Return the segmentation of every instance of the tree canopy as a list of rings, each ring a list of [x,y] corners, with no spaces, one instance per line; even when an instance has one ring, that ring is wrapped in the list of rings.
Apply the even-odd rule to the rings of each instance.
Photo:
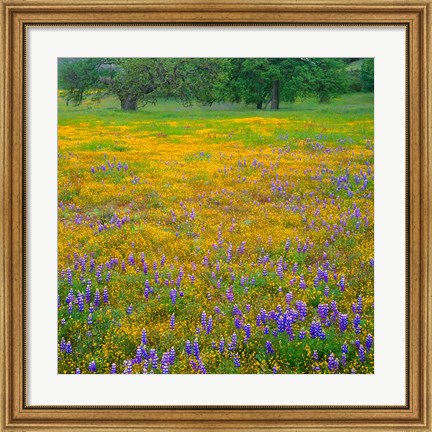
[[[307,97],[317,97],[320,102],[327,103],[332,99],[354,88],[351,77],[347,70],[347,64],[359,59],[305,58],[137,58],[106,58],[100,59],[89,58],[85,59],[59,59],[59,88],[63,90],[66,103],[80,104],[86,96],[99,97],[110,94],[116,96],[123,110],[134,110],[149,103],[156,103],[159,98],[172,98],[187,106],[193,103],[208,105],[218,102],[241,102],[255,105],[259,110],[269,105],[273,109],[278,109],[281,101],[293,102],[297,99]],[[373,59],[363,59],[360,76],[355,78],[362,82],[358,87],[365,91],[373,91]]]

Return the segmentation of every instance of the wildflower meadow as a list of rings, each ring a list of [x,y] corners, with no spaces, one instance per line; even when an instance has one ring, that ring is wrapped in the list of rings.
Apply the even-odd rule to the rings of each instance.
[[[58,128],[58,374],[194,374],[369,374],[374,372],[374,210],[373,93],[359,92],[339,95],[328,104],[308,97],[281,104],[277,111],[238,103],[217,103],[211,106],[183,106],[167,98],[133,111],[121,110],[112,95],[96,100],[85,100],[77,106],[67,105],[60,92]]]

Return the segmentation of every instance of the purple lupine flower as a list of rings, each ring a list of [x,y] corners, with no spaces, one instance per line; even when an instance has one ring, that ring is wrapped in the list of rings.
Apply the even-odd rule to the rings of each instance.
[[[170,320],[170,329],[173,330],[174,330],[175,326],[175,314],[172,314]]]
[[[131,254],[128,257],[128,262],[130,266],[135,266],[135,261],[133,253],[129,253]]]
[[[223,336],[220,340],[218,349],[221,354],[224,352],[225,346],[225,342]]]
[[[261,324],[261,316],[259,313],[256,317],[256,321],[255,323],[258,328]]]
[[[372,257],[369,261],[371,267],[373,268],[374,266],[374,260]]]
[[[274,354],[274,351],[271,341],[267,340],[266,343],[266,353],[269,354]]]
[[[84,297],[79,291],[78,294],[78,310],[79,312],[83,312],[84,310]]]
[[[233,332],[231,342],[229,345],[228,349],[231,351],[236,349],[237,343],[237,334]]]
[[[276,271],[278,276],[282,281],[283,277],[283,266],[282,257],[277,263],[277,271]]]
[[[125,369],[123,373],[124,374],[132,374],[132,361],[130,360],[126,360],[124,363]]]
[[[168,355],[165,353],[164,353],[161,360],[161,368],[162,374],[169,374],[169,366]]]
[[[70,285],[74,284],[73,283],[72,278],[72,270],[69,268],[67,268],[66,271],[66,277],[69,284]]]
[[[263,330],[263,333],[267,335],[268,333],[269,335],[269,327],[267,326],[265,326]]]
[[[96,268],[96,273],[95,273],[97,281],[99,282],[97,283],[101,283],[102,281],[102,271],[99,265],[97,269]]]
[[[111,280],[111,273],[109,270],[106,275],[106,283],[109,283]]]
[[[241,317],[243,315],[241,311],[236,304],[235,306],[234,304],[232,311],[232,315],[235,316],[236,316],[236,315]]]
[[[62,338],[60,344],[60,350],[61,352],[65,352],[66,350],[66,342],[64,338]]]
[[[207,334],[210,334],[212,330],[213,326],[213,320],[211,316],[208,319],[206,331]]]
[[[66,324],[66,320],[63,318],[61,321],[61,325],[64,326]]]
[[[86,292],[85,295],[86,299],[86,303],[89,304],[91,301],[91,280],[88,280],[86,288]]]
[[[93,361],[89,363],[88,370],[91,372],[96,372],[97,368],[96,363],[97,362]]]
[[[299,336],[298,336],[300,340],[302,340],[306,338],[307,332],[305,330],[301,330],[299,333]]]
[[[80,261],[81,268],[82,272],[86,272],[87,259],[87,255],[83,255],[85,256],[81,258]]]
[[[241,364],[240,366],[240,361],[237,354],[234,357],[234,365],[236,368],[240,368]]]
[[[232,302],[234,301],[234,297],[233,288],[231,285],[226,291],[226,297],[228,301]]]
[[[358,298],[356,311],[358,314],[362,314],[363,312],[363,301],[362,296],[359,296]]]
[[[151,286],[149,280],[146,279],[145,282],[145,289],[147,289],[150,293],[151,289]]]
[[[345,291],[345,278],[343,274],[341,277],[340,283],[339,281],[340,291],[343,292]]]
[[[80,368],[76,368],[75,374],[81,374],[81,372]]]
[[[277,321],[278,332],[283,333],[285,329],[285,324],[283,315],[280,315]]]
[[[133,311],[133,309],[132,305],[129,305],[126,311],[127,316],[128,315],[131,315]]]
[[[307,315],[307,307],[306,303],[300,300],[298,301],[296,301],[296,308],[299,314],[299,317],[301,321],[304,321],[306,319]]]
[[[361,319],[360,315],[356,314],[353,320],[353,326],[356,332],[356,334],[359,334],[360,332],[360,325]]]
[[[373,339],[372,335],[368,334],[366,337],[365,346],[367,351],[370,351],[372,347],[373,343]]]
[[[365,350],[363,346],[361,344],[358,349],[358,353],[359,359],[361,362],[365,362]]]
[[[293,294],[294,293],[291,292],[287,293],[285,297],[286,303],[287,305],[291,305],[290,304],[293,299]]]
[[[73,303],[75,297],[74,294],[73,289],[71,288],[66,299],[66,303],[69,304],[69,303]]]
[[[232,258],[232,245],[230,242],[227,249],[227,261],[228,263],[231,262]]]
[[[322,273],[322,277],[325,283],[328,283],[329,279],[328,275],[328,271],[326,270],[325,269]]]
[[[177,297],[177,291],[175,288],[170,291],[170,296],[172,304],[173,305],[177,304],[176,303]]]
[[[335,357],[333,353],[332,352],[329,356],[327,361],[328,369],[331,372],[335,371],[336,364],[335,363]]]
[[[191,355],[192,353],[192,348],[191,343],[188,339],[185,344],[185,351],[187,355]]]
[[[71,315],[73,311],[73,303],[71,302],[69,302],[68,307],[68,311],[69,315]]]
[[[106,305],[109,301],[109,295],[107,287],[105,287],[103,291],[103,301]]]
[[[245,339],[248,340],[251,336],[251,326],[250,324],[246,324],[243,328],[245,332]]]
[[[136,352],[135,362],[140,363],[141,363],[142,360],[144,355],[143,347],[141,345],[137,347]]]
[[[324,296],[327,297],[329,296],[329,288],[327,285],[324,290]]]
[[[307,288],[306,285],[304,278],[304,277],[302,274],[300,277],[299,288],[304,290],[305,289]]]
[[[193,348],[193,352],[195,357],[198,358],[199,358],[200,351],[198,339],[196,338],[194,341]]]
[[[329,311],[329,305],[327,304],[319,304],[317,308],[318,314],[321,319],[326,319]]]
[[[317,361],[319,360],[319,355],[317,350],[314,350],[313,353],[313,359]]]
[[[345,353],[342,353],[340,362],[343,368],[344,366],[345,368],[347,361],[347,357]]]
[[[348,314],[345,314],[339,313],[339,329],[342,333],[345,332],[348,326]]]
[[[94,303],[94,305],[97,309],[100,305],[100,294],[99,289],[96,289],[95,294]]]
[[[321,337],[322,331],[321,323],[317,321],[313,321],[310,325],[310,330],[309,330],[311,339],[314,339],[318,337]]]
[[[207,318],[206,313],[204,310],[201,315],[201,324],[203,329],[205,329],[207,325]]]
[[[115,363],[113,363],[110,368],[110,374],[116,374],[117,372],[117,367]]]
[[[342,353],[347,354],[348,352],[348,345],[345,343],[344,343],[341,348],[342,352]]]

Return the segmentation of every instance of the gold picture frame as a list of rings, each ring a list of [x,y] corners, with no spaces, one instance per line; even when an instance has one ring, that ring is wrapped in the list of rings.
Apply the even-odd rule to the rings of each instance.
[[[432,0],[369,0],[358,2],[351,0],[273,0],[223,1],[175,0],[86,0],[1,0],[1,76],[0,83],[1,105],[1,201],[1,290],[0,294],[1,328],[0,422],[2,430],[40,431],[45,430],[68,431],[75,430],[96,431],[116,429],[125,431],[154,430],[306,430],[310,431],[345,430],[431,431],[432,395],[432,321],[431,260],[431,212],[432,52]],[[409,222],[407,228],[409,243],[407,301],[407,400],[405,406],[395,407],[199,407],[162,407],[142,409],[138,407],[35,407],[26,405],[25,342],[25,215],[23,206],[25,195],[25,52],[26,27],[38,25],[62,26],[69,25],[114,25],[140,24],[215,25],[252,24],[282,25],[392,25],[405,26],[407,30],[407,140],[409,144],[408,167],[408,194]]]

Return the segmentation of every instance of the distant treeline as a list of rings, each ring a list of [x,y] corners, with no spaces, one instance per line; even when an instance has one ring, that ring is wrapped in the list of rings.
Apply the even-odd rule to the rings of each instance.
[[[366,59],[348,58],[341,59],[331,58],[145,58],[70,58],[59,60],[59,86],[67,103],[78,105],[86,98],[99,98],[109,95],[117,96],[123,110],[134,110],[149,103],[156,103],[158,99],[165,98],[175,99],[185,105],[197,104],[206,105],[222,102],[254,104],[258,110],[267,107],[278,109],[281,101],[290,102],[309,97],[315,97],[322,103],[330,102],[332,98],[348,92],[361,91],[369,92],[374,90],[374,61],[371,57]]]

